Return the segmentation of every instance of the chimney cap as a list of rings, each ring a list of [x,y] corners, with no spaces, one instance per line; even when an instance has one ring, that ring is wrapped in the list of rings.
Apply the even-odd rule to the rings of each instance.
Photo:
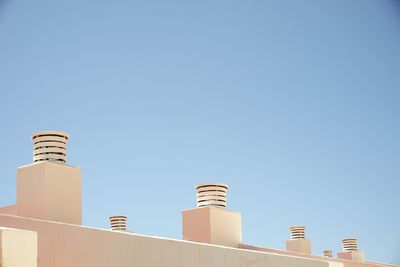
[[[351,238],[344,238],[341,240],[342,242],[343,251],[358,251],[358,239],[353,237],[349,237]]]
[[[68,133],[61,131],[51,131],[47,130],[45,131],[39,131],[32,134],[33,150],[33,162],[39,162],[43,161],[59,163],[66,163],[67,155],[67,142],[69,137]]]
[[[290,226],[290,229],[304,229],[307,227],[303,225],[293,225],[295,226]]]
[[[58,136],[66,138],[68,140],[69,138],[69,134],[67,132],[61,131],[45,130],[46,131],[42,131],[34,132],[32,135],[32,140],[36,138],[36,137],[43,136]]]
[[[351,238],[345,238],[341,239],[341,240],[343,244],[352,243],[358,243],[358,239],[353,237],[349,237]]]
[[[123,218],[127,219],[127,216],[125,215],[112,215],[108,217],[110,218],[108,219],[114,219],[115,217],[115,219],[119,218]]]
[[[123,215],[112,215],[108,217],[110,218],[109,219],[110,225],[111,230],[116,231],[126,231],[127,227],[126,226],[127,220],[127,216]]]
[[[296,226],[291,226],[290,229],[291,235],[291,239],[305,239],[305,228],[307,227],[300,225],[294,225]]]
[[[223,183],[216,183],[211,182],[207,183],[203,183],[199,184],[196,185],[196,189],[203,187],[215,186],[222,187],[226,187],[224,188],[228,189],[228,185]]]
[[[222,183],[202,183],[197,185],[196,184],[197,198],[197,206],[198,208],[205,207],[211,207],[226,208],[227,204],[227,193],[228,187],[226,184]]]

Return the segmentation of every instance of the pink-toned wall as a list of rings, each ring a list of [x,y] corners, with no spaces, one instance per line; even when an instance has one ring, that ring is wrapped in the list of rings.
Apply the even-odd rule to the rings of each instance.
[[[214,244],[237,248],[242,241],[241,213],[230,211],[224,208],[216,207],[202,207],[183,211],[182,213],[183,239],[189,241]]]
[[[0,214],[17,215],[17,205],[15,204],[11,204],[13,205],[10,205],[3,207],[0,208]]]
[[[209,209],[205,208],[200,209],[195,209],[184,211],[182,213],[182,221],[183,239],[186,240],[195,241],[205,243],[211,243],[210,213]]]
[[[220,267],[224,266],[237,267],[247,266],[252,267],[272,267],[276,266],[295,267],[343,267],[342,263],[337,263],[324,260],[311,259],[240,249],[176,240],[138,235],[130,233],[122,233],[62,223],[51,222],[8,215],[0,215],[0,226],[31,230],[38,233],[38,267],[108,267],[112,266],[125,267]]]
[[[300,256],[306,258],[315,259],[319,259],[324,260],[329,259],[330,261],[339,262],[343,263],[344,267],[373,267],[392,266],[396,266],[394,265],[384,265],[375,263],[367,262],[358,262],[350,260],[334,258],[329,258],[322,256],[312,255],[308,254],[300,253],[284,250],[280,250],[268,248],[263,248],[249,245],[241,244],[240,248],[252,250],[257,251],[267,252],[271,253],[275,253],[283,255],[294,256]]]
[[[81,224],[82,212],[82,202],[81,179],[80,169],[76,167],[65,164],[43,161],[22,166],[17,169],[17,176],[16,178],[17,190],[16,194],[18,215],[20,216],[45,220],[77,224]]]

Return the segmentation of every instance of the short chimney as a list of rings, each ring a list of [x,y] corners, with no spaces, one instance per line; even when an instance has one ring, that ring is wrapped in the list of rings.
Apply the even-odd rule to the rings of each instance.
[[[123,215],[114,215],[109,217],[110,227],[111,230],[114,231],[126,231],[126,226],[127,216]]]
[[[338,258],[343,259],[352,260],[360,262],[365,262],[364,253],[358,250],[358,239],[356,238],[344,238],[346,239],[342,239],[342,245],[343,251],[338,253],[337,254]]]
[[[288,251],[296,252],[300,253],[311,254],[311,241],[306,239],[305,238],[305,226],[291,226],[290,229],[291,239],[287,240],[286,241],[286,247]]]
[[[185,240],[203,243],[206,243],[238,248],[242,241],[241,213],[237,212],[234,212],[227,209],[227,191],[228,187],[226,184],[218,183],[204,183],[196,186],[197,200],[197,208],[182,211],[183,239]]]
[[[323,251],[323,255],[326,257],[330,257],[331,259],[332,255],[332,250],[330,249],[326,249],[324,250]]]
[[[197,196],[197,207],[215,207],[226,208],[227,204],[227,193],[228,187],[226,184],[218,183],[207,183],[203,184],[200,184],[196,186]]]
[[[50,161],[60,163],[66,163],[66,146],[69,136],[67,133],[59,131],[40,131],[42,132],[37,132],[32,135],[33,147],[33,162]]]

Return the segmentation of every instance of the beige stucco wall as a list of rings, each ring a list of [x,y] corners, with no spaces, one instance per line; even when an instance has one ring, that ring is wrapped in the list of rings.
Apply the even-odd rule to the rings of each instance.
[[[37,236],[36,232],[31,231],[0,227],[0,266],[5,267],[37,267]]]
[[[38,235],[38,267],[108,267],[112,266],[125,267],[225,267],[279,267],[326,267],[333,266],[327,261],[281,255],[270,253],[252,251],[184,241],[145,236],[128,233],[121,233],[60,223],[50,222],[7,215],[0,215],[0,226],[12,227],[37,231]]]

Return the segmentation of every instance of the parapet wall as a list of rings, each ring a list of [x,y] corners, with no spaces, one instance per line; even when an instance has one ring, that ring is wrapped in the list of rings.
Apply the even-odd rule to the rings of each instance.
[[[341,263],[268,253],[223,247],[213,245],[139,235],[85,227],[74,225],[0,214],[0,226],[36,231],[38,235],[38,267],[99,267],[122,266],[169,267],[220,267],[224,266],[235,267],[249,266],[254,267],[344,267]]]
[[[281,250],[269,248],[265,248],[248,245],[242,244],[241,243],[240,248],[251,250],[272,253],[274,253],[282,255],[294,256],[298,256],[311,259],[317,259],[322,260],[327,259],[327,258],[323,256],[307,254],[285,250]],[[342,266],[345,267],[385,267],[383,266],[390,267],[400,267],[399,265],[388,264],[384,264],[371,262],[360,262],[352,260],[335,258],[329,258],[329,261],[332,262],[343,264]]]

